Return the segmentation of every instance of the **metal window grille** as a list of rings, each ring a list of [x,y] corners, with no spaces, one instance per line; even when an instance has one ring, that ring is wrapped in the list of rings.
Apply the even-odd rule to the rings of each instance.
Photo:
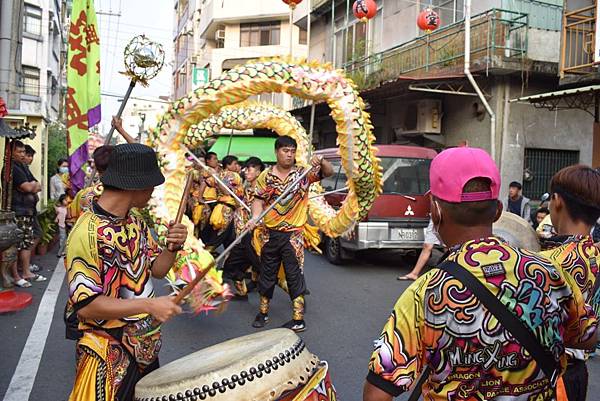
[[[40,96],[40,71],[38,68],[26,66],[23,66],[23,93],[29,95],[36,96]]]
[[[38,7],[29,4],[25,4],[24,21],[24,31],[36,35],[42,35],[42,9]]]
[[[579,151],[554,150],[548,149],[543,149],[525,148],[525,167],[531,174],[530,180],[524,182],[523,187],[523,191],[524,195],[533,199],[540,199],[543,194],[549,191],[550,181],[553,175],[561,169],[568,166],[579,163]]]

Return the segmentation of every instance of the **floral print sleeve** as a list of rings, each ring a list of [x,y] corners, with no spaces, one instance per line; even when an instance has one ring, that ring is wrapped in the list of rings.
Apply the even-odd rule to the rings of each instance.
[[[99,262],[95,234],[97,229],[96,222],[92,214],[84,214],[79,220],[70,235],[67,245],[67,258],[66,263],[68,278],[69,294],[70,300],[75,310],[79,310],[87,305],[97,296],[103,294],[103,273]]]
[[[422,336],[421,329],[424,324],[423,316],[424,292],[431,275],[431,271],[417,280],[404,292],[395,305],[393,310],[387,321],[379,338],[375,343],[375,349],[370,359],[368,381],[393,396],[397,396],[408,390],[418,377],[423,367]]]

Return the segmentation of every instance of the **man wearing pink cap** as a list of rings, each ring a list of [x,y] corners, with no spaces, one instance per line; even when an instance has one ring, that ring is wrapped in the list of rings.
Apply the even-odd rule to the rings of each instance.
[[[557,375],[565,367],[564,347],[590,348],[595,344],[597,320],[590,308],[585,306],[581,293],[561,271],[541,256],[510,246],[492,235],[492,225],[500,216],[503,207],[499,201],[500,175],[494,161],[481,149],[463,147],[445,150],[433,160],[430,172],[432,218],[435,230],[449,250],[441,264],[415,281],[399,298],[375,346],[364,390],[364,401],[387,401],[414,387],[420,374],[424,373],[422,387],[415,390],[424,394],[427,401],[468,400],[554,400]]]

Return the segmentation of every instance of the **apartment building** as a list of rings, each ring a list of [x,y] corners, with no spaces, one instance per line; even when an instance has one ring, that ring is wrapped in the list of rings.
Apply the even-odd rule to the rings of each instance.
[[[0,37],[2,44],[0,48],[0,94],[7,102],[9,114],[4,120],[12,127],[17,127],[26,123],[37,127],[35,139],[27,141],[37,152],[31,170],[35,177],[46,187],[48,174],[46,165],[48,136],[48,125],[60,118],[63,83],[63,63],[66,52],[66,35],[64,19],[67,2],[63,0],[2,0],[0,8]],[[2,152],[4,144],[0,144]]]
[[[289,23],[289,7],[280,0],[254,0],[250,1],[230,0],[179,0],[174,3],[175,11],[174,37],[175,61],[173,76],[173,92],[175,98],[179,98],[208,80],[219,76],[222,72],[253,59],[290,54],[290,47],[294,56],[306,57],[308,53],[307,40],[307,33],[305,29]],[[291,104],[290,97],[278,94],[260,96],[260,100],[267,101],[289,108]],[[290,45],[290,28],[292,36]]]
[[[562,166],[578,162],[592,164],[592,126],[586,122],[587,113],[582,110],[556,110],[553,114],[514,99],[558,89],[563,11],[563,0],[472,0],[470,69],[485,101],[478,95],[464,73],[465,45],[464,0],[377,0],[378,11],[375,17],[366,24],[356,19],[352,12],[352,0],[306,0],[294,11],[294,24],[306,28],[311,22],[309,58],[331,62],[343,69],[357,84],[369,107],[378,143],[412,144],[440,149],[467,141],[470,145],[484,148],[491,152],[501,168],[503,182],[523,181],[526,195],[537,198],[546,191],[549,177]],[[316,108],[314,143],[318,148],[335,146],[335,129],[326,104],[319,104]],[[419,13],[428,6],[441,16],[441,27],[429,34],[419,30],[416,23]],[[300,104],[294,111],[307,125],[310,118],[310,107]]]

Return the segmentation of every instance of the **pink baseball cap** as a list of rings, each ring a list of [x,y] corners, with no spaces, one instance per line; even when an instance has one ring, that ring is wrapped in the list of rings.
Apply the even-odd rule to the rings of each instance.
[[[472,202],[498,199],[501,181],[499,171],[495,163],[487,152],[479,148],[463,147],[458,147],[445,150],[436,156],[432,162],[430,169],[430,193],[436,197],[447,202],[453,203]],[[485,178],[490,180],[490,190],[485,192],[463,193],[464,186],[471,180],[476,178]]]

